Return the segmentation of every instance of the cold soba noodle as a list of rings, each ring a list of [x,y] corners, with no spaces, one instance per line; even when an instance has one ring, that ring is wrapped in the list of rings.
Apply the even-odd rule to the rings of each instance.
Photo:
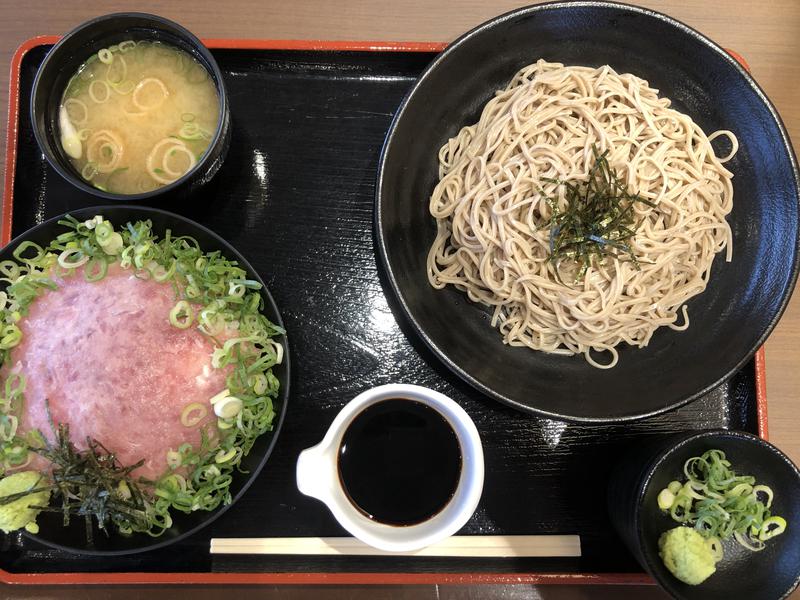
[[[505,343],[558,354],[583,354],[590,365],[612,368],[618,361],[616,346],[622,342],[644,348],[659,325],[683,331],[690,323],[684,302],[705,290],[715,253],[726,249],[726,261],[732,258],[731,230],[725,219],[732,207],[732,174],[722,165],[734,155],[739,144],[731,131],[719,131],[707,136],[688,116],[669,108],[671,103],[643,80],[631,74],[618,74],[609,67],[571,67],[540,61],[517,72],[507,87],[486,104],[478,123],[464,128],[439,150],[440,180],[430,199],[430,211],[437,221],[437,236],[428,254],[428,280],[436,289],[451,284],[466,292],[470,300],[494,307],[492,325],[499,328]],[[564,256],[554,256],[554,242],[570,210],[570,195],[581,186],[592,190],[600,168],[605,177],[611,171],[621,181],[614,193],[624,194],[617,208],[631,223],[616,243],[600,234],[589,235]],[[729,155],[718,159],[710,143],[719,136],[730,138]],[[607,231],[618,222],[609,216],[595,224],[597,231]],[[593,243],[583,264],[576,260],[575,247],[584,248]],[[608,352],[611,356],[595,359],[591,352]]]
[[[123,194],[136,194],[150,191],[172,183],[191,170],[206,151],[217,127],[219,116],[219,101],[215,86],[206,69],[194,58],[182,50],[160,42],[127,40],[99,51],[86,61],[67,85],[61,102],[59,120],[61,145],[84,180],[101,190]]]

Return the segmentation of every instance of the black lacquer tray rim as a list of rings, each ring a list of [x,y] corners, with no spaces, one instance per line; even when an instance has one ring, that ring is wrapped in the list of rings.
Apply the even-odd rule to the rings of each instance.
[[[653,18],[669,24],[703,44],[735,68],[764,104],[781,132],[781,143],[787,154],[794,177],[794,186],[800,196],[800,169],[785,126],[774,105],[749,72],[749,67],[741,56],[722,47],[697,30],[663,13],[631,4],[610,1],[579,0],[549,2],[515,9],[488,20],[458,37],[424,70],[403,100],[393,118],[382,148],[376,182],[374,220],[376,245],[380,260],[393,294],[405,317],[423,342],[449,370],[487,396],[523,412],[542,417],[578,423],[599,424],[631,422],[662,414],[681,407],[705,395],[728,380],[755,356],[777,324],[787,307],[800,271],[800,235],[795,242],[795,258],[786,292],[774,316],[751,350],[744,355],[717,379],[691,395],[654,410],[610,416],[579,416],[553,413],[516,400],[486,385],[453,361],[431,338],[414,316],[391,265],[382,215],[384,198],[383,183],[387,155],[392,144],[397,127],[420,85],[447,57],[459,47],[487,29],[509,20],[528,15],[567,8],[604,8],[617,9]]]
[[[175,572],[168,573],[152,572],[10,572],[0,568],[0,582],[19,585],[176,584],[215,585],[252,584],[277,585],[328,584],[335,585],[412,584],[421,585],[444,584],[572,584],[588,585],[653,584],[653,580],[644,572],[565,573],[544,571],[540,572],[509,572],[505,570],[484,573],[456,572],[423,573],[417,572]],[[337,41],[313,40],[268,40],[202,39],[210,49],[370,52],[439,52],[446,47],[446,43],[432,42]],[[20,67],[25,54],[36,47],[55,44],[60,36],[39,36],[28,40],[19,47],[12,59],[10,83],[5,185],[0,224],[0,244],[5,245],[10,239],[17,143]],[[756,431],[760,437],[767,439],[767,415],[764,352],[762,347],[755,355]]]

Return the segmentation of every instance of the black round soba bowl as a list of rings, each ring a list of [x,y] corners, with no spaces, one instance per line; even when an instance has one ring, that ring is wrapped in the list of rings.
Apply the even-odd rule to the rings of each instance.
[[[84,520],[79,517],[72,517],[70,525],[64,528],[61,513],[41,513],[37,520],[41,530],[35,535],[22,531],[25,536],[55,548],[75,553],[106,556],[131,554],[160,548],[186,538],[212,522],[234,505],[256,479],[273,451],[285,418],[289,396],[290,369],[288,344],[285,334],[278,338],[285,350],[283,362],[272,369],[280,384],[280,391],[274,405],[277,414],[272,431],[259,437],[247,456],[242,459],[241,467],[244,472],[236,473],[230,488],[232,502],[209,512],[198,511],[187,514],[172,510],[173,526],[160,537],[154,537],[141,533],[126,536],[116,533],[106,536],[95,528],[93,546],[87,544]],[[67,213],[80,220],[86,220],[100,214],[118,227],[128,222],[151,220],[155,234],[161,238],[169,228],[173,236],[192,236],[204,252],[219,251],[226,257],[237,262],[247,273],[247,278],[258,281],[262,286],[263,314],[274,324],[284,327],[278,308],[260,276],[240,253],[226,241],[209,229],[187,218],[158,209],[121,205],[81,208]],[[11,259],[13,251],[22,241],[32,241],[44,247],[66,229],[56,222],[66,215],[62,215],[48,220],[13,239],[0,253],[0,261]]]
[[[746,598],[754,600],[775,600],[788,596],[800,581],[800,471],[780,450],[759,437],[746,433],[723,430],[710,430],[668,437],[631,449],[612,472],[608,489],[608,506],[611,519],[617,532],[645,570],[673,597],[690,600],[719,600],[733,598]],[[657,495],[673,480],[686,481],[683,471],[685,461],[710,449],[722,449],[736,474],[754,476],[758,484],[768,485],[774,492],[772,514],[786,518],[787,527],[784,533],[767,541],[764,550],[756,552],[750,551],[731,540],[724,543],[724,557],[717,565],[717,571],[700,585],[690,586],[675,578],[664,565],[658,553],[658,540],[662,533],[679,525],[657,507]]]
[[[196,36],[180,25],[162,17],[143,13],[116,13],[95,18],[82,24],[64,36],[49,52],[40,66],[33,83],[30,106],[34,135],[46,159],[57,172],[78,189],[109,200],[130,202],[151,199],[157,197],[182,198],[210,181],[222,165],[230,145],[231,129],[228,98],[221,71],[211,53]],[[87,183],[74,168],[59,142],[58,113],[61,98],[67,84],[78,68],[88,57],[105,47],[131,38],[161,41],[181,49],[195,58],[205,67],[214,83],[219,97],[218,124],[207,150],[192,169],[172,183],[148,192],[133,194],[117,194],[101,190]]]
[[[398,301],[400,316],[446,366],[483,393],[518,409],[545,417],[588,422],[620,422],[657,414],[698,398],[726,380],[748,361],[770,333],[785,308],[796,281],[798,266],[798,166],[785,129],[772,104],[746,70],[726,51],[701,34],[675,20],[657,12],[623,4],[593,1],[548,3],[520,9],[491,20],[457,39],[426,68],[399,108],[386,139],[379,165],[375,211],[376,244],[388,283]],[[722,129],[733,130],[740,143],[738,154],[725,166],[733,172],[734,206],[728,219],[733,233],[733,262],[717,254],[706,291],[687,302],[691,324],[684,333],[659,327],[645,349],[619,344],[619,364],[610,370],[595,369],[580,356],[560,356],[504,345],[500,333],[490,325],[491,312],[451,286],[436,291],[427,280],[426,258],[436,233],[435,219],[429,214],[429,199],[438,179],[438,148],[463,127],[477,122],[484,105],[519,69],[540,59],[569,65],[610,66],[618,72],[638,74],[709,133]]]

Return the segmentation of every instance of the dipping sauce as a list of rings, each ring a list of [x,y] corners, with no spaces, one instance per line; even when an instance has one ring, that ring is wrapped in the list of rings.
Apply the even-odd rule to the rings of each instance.
[[[391,525],[408,526],[428,520],[444,508],[453,496],[458,485],[462,467],[461,448],[455,432],[446,419],[437,411],[421,402],[405,399],[388,399],[369,406],[356,416],[344,434],[338,453],[338,470],[342,486],[355,507],[372,520]]]

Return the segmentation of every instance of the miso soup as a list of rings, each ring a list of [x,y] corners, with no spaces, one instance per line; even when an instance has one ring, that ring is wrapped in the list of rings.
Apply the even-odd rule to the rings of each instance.
[[[103,49],[89,57],[70,80],[61,99],[59,115],[60,143],[83,180],[102,190],[119,194],[136,194],[150,191],[174,182],[193,168],[207,150],[218,124],[219,100],[215,84],[204,66],[188,53],[163,42],[144,40],[128,40]]]

